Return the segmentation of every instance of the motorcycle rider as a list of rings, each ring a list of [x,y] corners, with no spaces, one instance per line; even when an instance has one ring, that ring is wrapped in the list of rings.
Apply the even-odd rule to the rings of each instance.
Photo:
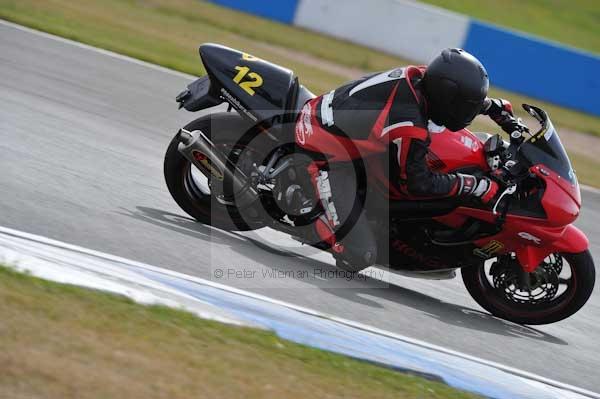
[[[477,198],[486,205],[497,196],[499,185],[489,178],[459,173],[440,173],[430,170],[426,157],[431,136],[444,130],[459,131],[469,125],[478,114],[486,114],[509,134],[519,135],[527,129],[513,114],[511,105],[507,100],[487,98],[489,77],[482,64],[472,55],[461,49],[446,49],[426,67],[409,66],[367,76],[352,82],[306,103],[296,124],[296,143],[304,152],[317,154],[328,162],[314,162],[308,169],[327,216],[318,221],[315,227],[319,238],[330,245],[340,267],[354,271],[373,265],[377,258],[377,245],[374,234],[366,219],[361,206],[356,205],[355,194],[360,188],[356,181],[353,165],[358,158],[373,154],[389,157],[389,190],[406,194],[414,198]],[[352,228],[341,233],[340,229],[348,219]]]

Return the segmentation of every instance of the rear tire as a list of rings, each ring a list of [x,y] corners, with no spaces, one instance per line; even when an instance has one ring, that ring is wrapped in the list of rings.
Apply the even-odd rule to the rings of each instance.
[[[558,254],[567,261],[571,269],[572,276],[568,290],[548,303],[531,304],[513,303],[505,298],[504,293],[491,285],[486,274],[484,263],[476,267],[468,267],[461,270],[462,278],[466,288],[475,301],[494,316],[520,324],[538,325],[554,323],[569,317],[578,311],[587,301],[592,294],[595,283],[595,269],[590,250],[574,254]]]
[[[169,192],[181,209],[198,221],[204,224],[227,230],[247,231],[263,227],[263,223],[241,215],[239,211],[233,206],[227,206],[220,203],[211,194],[204,194],[194,187],[194,180],[191,174],[191,170],[196,168],[178,151],[179,141],[178,134],[172,140],[167,149],[164,160],[164,175]],[[183,128],[189,131],[200,130],[217,145],[227,146],[230,150],[234,145],[239,145],[240,139],[252,126],[237,114],[223,112],[204,116],[193,121]],[[254,140],[252,145],[259,144],[260,140]]]

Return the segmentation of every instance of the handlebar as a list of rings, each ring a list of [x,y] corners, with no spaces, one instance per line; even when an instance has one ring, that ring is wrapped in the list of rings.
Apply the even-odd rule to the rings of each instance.
[[[523,109],[539,122],[541,126],[539,130],[534,133],[530,133],[527,127],[523,123],[523,129],[510,135],[510,142],[508,146],[504,145],[504,152],[492,153],[500,156],[501,162],[498,169],[493,169],[492,176],[502,184],[503,190],[494,204],[493,211],[493,215],[499,215],[498,222],[502,223],[509,206],[501,207],[502,202],[508,197],[516,194],[519,187],[524,181],[530,177],[529,166],[531,159],[518,156],[524,143],[530,143],[537,146],[538,142],[543,143],[548,142],[552,134],[556,134],[553,125],[545,111],[537,107],[526,104],[522,104]],[[529,137],[522,134],[526,132],[529,132]],[[493,148],[499,148],[497,145]]]

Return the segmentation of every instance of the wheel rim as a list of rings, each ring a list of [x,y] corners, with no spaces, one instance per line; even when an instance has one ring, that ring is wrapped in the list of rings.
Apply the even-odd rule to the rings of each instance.
[[[191,167],[190,163],[189,174],[190,183],[190,187],[194,192],[195,195],[211,196],[210,179],[206,176],[196,168]]]
[[[574,296],[577,288],[576,275],[571,264],[560,254],[556,253],[548,256],[534,272],[529,274],[532,288],[526,288],[522,285],[518,271],[521,267],[512,255],[502,263],[498,258],[490,262],[480,269],[480,280],[484,293],[489,301],[509,313],[516,315],[527,315],[534,311],[538,315],[554,312],[568,305]]]

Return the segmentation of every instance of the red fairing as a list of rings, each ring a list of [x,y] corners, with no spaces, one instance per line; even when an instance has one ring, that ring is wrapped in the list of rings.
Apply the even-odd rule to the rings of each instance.
[[[535,165],[529,171],[545,182],[545,188],[541,203],[547,218],[537,218],[508,214],[500,232],[494,236],[478,240],[473,243],[479,248],[493,248],[495,256],[513,252],[525,271],[532,273],[548,255],[556,252],[579,253],[588,248],[589,242],[585,235],[572,224],[580,213],[581,197],[578,185],[571,183],[543,165]],[[337,161],[355,159],[362,156],[370,170],[370,175],[377,183],[381,191],[393,199],[412,199],[406,193],[400,192],[390,184],[385,175],[382,164],[369,155],[384,152],[386,143],[373,140],[352,140],[339,136],[334,136],[320,128],[316,120],[316,100],[305,105],[296,129],[296,141],[305,148],[331,155],[330,160]],[[467,129],[456,132],[445,131],[429,131],[431,141],[427,160],[430,168],[438,172],[449,173],[472,168],[485,172],[490,170],[485,156],[484,144]],[[449,214],[434,219],[450,227],[459,228],[470,219],[477,219],[493,224],[497,222],[498,216],[493,214],[490,209],[460,207]],[[396,132],[410,138],[411,131]],[[426,130],[413,128],[416,133]],[[391,140],[393,135],[394,131],[389,134]]]
[[[571,253],[579,253],[584,251],[589,248],[589,240],[586,236],[581,230],[576,227],[572,225],[568,225],[563,235],[560,240],[554,243],[556,250],[560,252]]]
[[[522,239],[534,243],[522,244],[514,250],[521,265],[526,272],[533,272],[544,259],[551,254],[556,252],[569,253],[579,253],[585,250],[589,247],[589,241],[583,232],[576,227],[571,225],[555,230],[548,228],[538,227],[533,230],[531,224],[525,231],[526,225],[518,231],[517,236]],[[560,237],[554,240],[555,235],[560,232]],[[539,244],[533,240],[536,238],[539,239]],[[532,230],[537,232],[534,234],[530,233]],[[515,226],[506,232],[512,231]]]
[[[497,254],[503,254],[511,252],[515,252],[520,263],[526,271],[531,272],[549,255],[556,252],[577,253],[581,252],[588,248],[590,242],[581,231],[571,224],[559,226],[552,225],[556,223],[550,220],[551,216],[547,219],[534,218],[508,214],[502,230],[496,235],[473,242],[477,247],[483,248],[494,242],[501,243],[501,248]],[[436,218],[436,220],[449,226],[460,228],[470,217],[490,223],[495,223],[496,217],[490,210],[461,207],[448,215]]]
[[[430,152],[428,159],[431,166],[438,171],[446,173],[465,168],[474,167],[485,171],[489,170],[485,156],[483,143],[467,129],[465,129],[455,132],[445,130],[440,133],[430,132],[431,139]]]
[[[554,172],[542,165],[537,165],[530,168],[530,172],[536,175],[545,182],[546,187],[541,202],[547,216],[545,219],[520,216],[508,214],[501,232],[494,236],[476,241],[475,244],[480,248],[492,245],[499,249],[498,254],[511,252],[515,252],[520,263],[525,271],[532,272],[549,254],[557,252],[578,253],[588,249],[589,241],[584,233],[571,224],[575,221],[579,214],[581,199],[578,184],[573,185],[561,178]],[[489,210],[465,208],[460,207],[453,213],[436,219],[447,225],[458,228],[465,223],[467,219],[473,218],[492,223],[497,219]]]
[[[492,246],[499,249],[498,254],[514,252],[525,271],[532,272],[549,254],[557,252],[578,253],[587,249],[589,245],[588,238],[572,224],[578,217],[581,205],[581,198],[579,186],[571,183],[543,165],[534,165],[529,171],[544,181],[546,186],[541,203],[547,215],[545,219],[527,217],[508,214],[501,233],[476,241],[475,244],[480,248]],[[469,166],[477,166],[484,170],[488,169],[483,150],[483,145],[475,136],[464,130],[453,134],[432,134],[431,152],[446,164],[440,170],[447,172]],[[452,227],[458,228],[471,218],[482,220],[493,224],[497,217],[491,211],[484,209],[476,209],[461,207],[450,214],[436,219],[440,222]],[[470,137],[477,142],[472,148],[472,152],[467,150]]]
[[[545,182],[546,188],[542,201],[542,205],[548,216],[548,220],[555,225],[566,225],[575,221],[579,215],[581,204],[581,196],[578,184],[573,185],[553,171],[543,165],[536,165],[530,168],[530,171],[536,175]]]

